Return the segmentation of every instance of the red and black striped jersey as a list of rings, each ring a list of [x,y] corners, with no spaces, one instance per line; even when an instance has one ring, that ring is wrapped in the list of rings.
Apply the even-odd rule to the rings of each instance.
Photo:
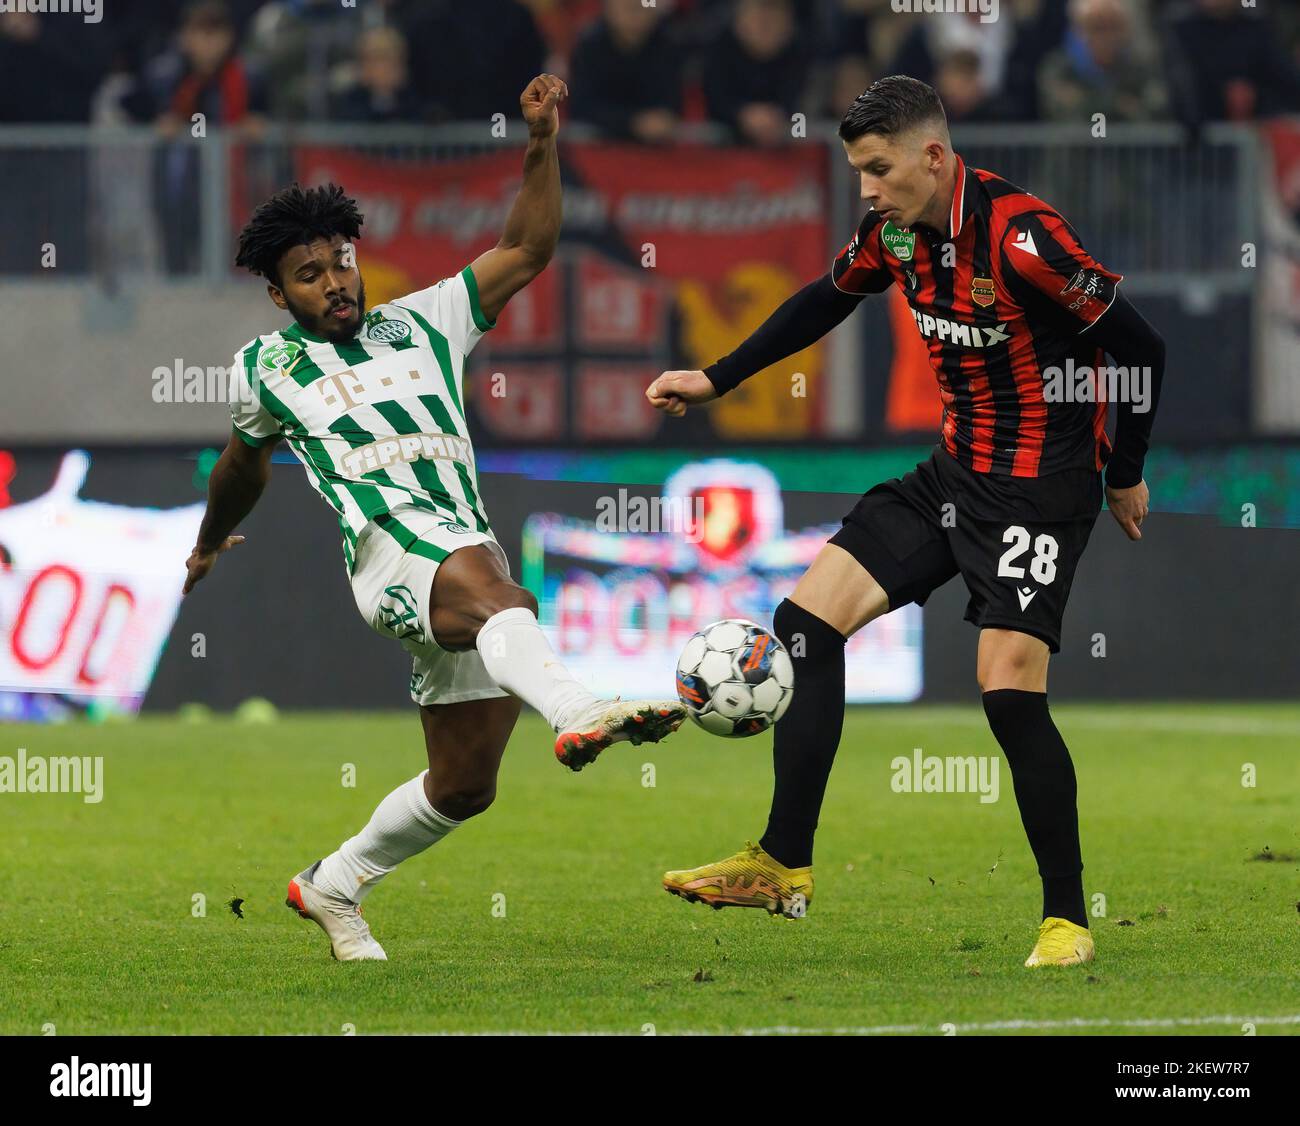
[[[970,168],[957,156],[957,183],[946,232],[936,232],[922,225],[902,230],[869,210],[854,237],[835,259],[831,275],[837,288],[855,294],[882,292],[895,283],[902,289],[927,348],[943,402],[942,443],[947,452],[972,471],[1017,477],[1034,477],[1085,466],[1099,471],[1109,455],[1104,382],[1095,373],[1104,360],[1101,350],[1078,336],[1110,307],[1121,279],[1086,253],[1072,227],[1050,205],[984,169]]]

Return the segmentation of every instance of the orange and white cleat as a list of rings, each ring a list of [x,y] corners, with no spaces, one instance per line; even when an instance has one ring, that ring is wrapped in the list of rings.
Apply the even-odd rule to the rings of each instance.
[[[575,772],[594,761],[602,751],[615,742],[627,741],[635,745],[658,742],[679,728],[686,717],[686,708],[678,701],[622,701],[602,702],[577,721],[571,729],[558,734],[555,745],[555,753],[558,760]]]
[[[286,905],[302,917],[318,924],[330,939],[332,956],[339,961],[364,960],[387,960],[387,955],[382,947],[373,937],[358,904],[344,897],[331,893],[310,881],[319,866],[320,861],[291,879],[287,888]]]

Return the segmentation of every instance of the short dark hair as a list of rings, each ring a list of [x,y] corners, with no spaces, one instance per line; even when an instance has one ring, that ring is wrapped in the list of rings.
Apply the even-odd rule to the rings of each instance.
[[[329,239],[339,233],[349,240],[357,239],[364,220],[357,208],[356,200],[347,196],[341,187],[332,183],[320,187],[304,189],[297,182],[274,194],[257,207],[239,236],[235,264],[278,284],[277,267],[281,256],[293,246],[308,244],[317,238]]]
[[[904,75],[893,75],[879,79],[855,99],[839,125],[838,134],[843,141],[849,142],[867,134],[897,135],[923,123],[935,120],[946,123],[946,115],[937,92],[928,84]]]

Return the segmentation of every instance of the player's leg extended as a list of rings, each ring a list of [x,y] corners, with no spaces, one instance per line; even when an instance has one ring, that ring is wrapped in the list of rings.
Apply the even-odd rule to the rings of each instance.
[[[477,648],[488,674],[499,686],[537,709],[557,734],[555,753],[563,764],[578,771],[614,741],[656,742],[679,727],[687,714],[678,700],[607,702],[593,696],[560,662],[538,624],[536,598],[514,582],[498,555],[485,545],[460,548],[440,565],[434,579],[430,616],[434,637],[441,647],[454,652]]]
[[[324,859],[297,875],[289,886],[288,905],[320,925],[331,939],[332,953],[340,960],[387,959],[361,915],[360,903],[382,879],[404,861],[428,849],[469,818],[487,810],[495,795],[497,769],[519,712],[519,701],[507,696],[420,707],[429,768],[393,791],[382,800],[363,829]]]
[[[1043,640],[1015,630],[984,628],[980,634],[976,671],[989,724],[1010,765],[1019,812],[1043,882],[1043,920],[1037,943],[1026,965],[1072,964],[1091,960],[1094,952],[1085,910],[1074,769],[1067,747],[1050,716],[1046,693],[1049,647]]]
[[[845,701],[845,647],[847,638],[890,608],[885,590],[849,552],[829,542],[774,614],[774,632],[790,653],[795,672],[795,692],[786,714],[774,727],[774,791],[767,829],[760,843],[726,860],[696,869],[666,873],[663,886],[672,893],[715,906],[751,906],[788,914],[801,914],[812,896],[812,846],[819,813],[842,730]]]
[[[432,808],[456,824],[486,811],[495,798],[497,776],[502,755],[519,716],[521,703],[517,697],[506,696],[453,704],[421,706],[421,714],[428,758],[428,770],[424,776],[424,792]]]

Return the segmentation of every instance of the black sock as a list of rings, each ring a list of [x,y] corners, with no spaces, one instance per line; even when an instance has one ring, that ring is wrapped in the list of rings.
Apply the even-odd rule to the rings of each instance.
[[[803,867],[812,864],[813,839],[826,786],[842,731],[845,703],[845,637],[821,619],[787,599],[782,601],[774,613],[774,632],[790,654],[794,668],[794,695],[786,713],[774,729],[774,794],[767,829],[760,843],[766,852],[786,867]]]
[[[1043,882],[1043,918],[1058,916],[1085,928],[1089,925],[1085,911],[1078,823],[1076,778],[1069,752],[1049,713],[1046,694],[1009,689],[984,692],[982,699],[991,730],[1001,746],[1011,770],[1020,815]]]

